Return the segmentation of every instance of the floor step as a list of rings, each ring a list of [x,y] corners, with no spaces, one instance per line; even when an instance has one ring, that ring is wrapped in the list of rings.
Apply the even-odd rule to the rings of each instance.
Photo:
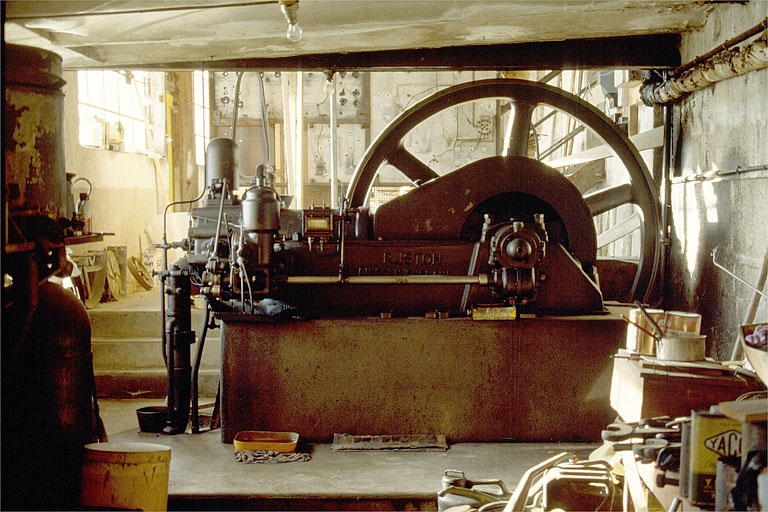
[[[92,338],[91,346],[94,357],[94,371],[107,372],[114,370],[164,368],[162,341],[158,338],[144,338],[121,339],[113,338]],[[201,363],[201,369],[220,369],[220,339],[218,335],[206,337]],[[195,343],[190,346],[191,354],[191,360],[194,362],[199,345]]]
[[[91,324],[91,344],[94,361],[94,372],[98,396],[108,398],[164,398],[167,394],[167,373],[164,362],[162,348],[163,314],[158,290],[146,292],[137,292],[117,301],[101,303],[88,311]],[[212,330],[207,333],[198,382],[200,396],[217,396],[220,370],[220,331]],[[199,337],[203,315],[203,310],[193,308],[191,312],[191,327]],[[196,342],[190,346],[193,362],[198,346]]]
[[[147,338],[154,337],[158,338],[162,336],[163,318],[158,304],[157,311],[150,310],[132,311],[103,310],[95,309],[88,311],[91,322],[92,337],[105,338]],[[191,318],[191,328],[199,335],[203,316],[203,312],[193,308]]]
[[[152,369],[101,372],[97,370],[94,372],[97,394],[101,398],[162,398],[168,395],[167,376],[165,369]],[[198,386],[199,396],[217,396],[219,382],[219,371],[211,369],[201,369],[199,373]]]

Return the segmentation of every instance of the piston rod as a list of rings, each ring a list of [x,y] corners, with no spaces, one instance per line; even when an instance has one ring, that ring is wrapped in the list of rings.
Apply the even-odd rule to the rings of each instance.
[[[287,284],[313,285],[322,284],[357,284],[378,285],[391,284],[395,285],[400,284],[414,284],[423,285],[427,284],[438,285],[487,285],[489,282],[487,275],[469,276],[431,275],[406,275],[402,276],[351,276],[343,277],[340,281],[339,276],[287,276]]]

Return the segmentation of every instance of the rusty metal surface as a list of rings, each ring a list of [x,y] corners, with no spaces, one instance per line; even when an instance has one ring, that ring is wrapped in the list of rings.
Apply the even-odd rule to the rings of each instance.
[[[230,442],[239,430],[295,431],[309,441],[329,442],[335,433],[360,434],[444,434],[450,442],[525,441],[593,441],[599,439],[600,430],[616,416],[609,404],[611,356],[624,341],[626,325],[615,310],[609,315],[574,318],[554,317],[505,322],[473,321],[469,319],[367,318],[304,321],[280,325],[257,325],[234,321],[222,322],[222,442]]]
[[[63,135],[64,95],[60,92],[64,82],[61,78],[61,57],[45,50],[9,45],[7,49],[6,81],[4,89],[3,134],[5,186],[17,183],[21,197],[10,205],[11,211],[15,209],[40,209],[42,213],[56,220],[64,214],[66,185]]]

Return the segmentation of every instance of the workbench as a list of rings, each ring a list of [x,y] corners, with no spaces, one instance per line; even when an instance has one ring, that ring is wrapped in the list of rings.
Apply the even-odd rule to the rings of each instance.
[[[642,419],[664,416],[673,418],[689,416],[693,410],[709,410],[710,406],[719,404],[721,414],[742,421],[742,458],[750,450],[765,445],[766,433],[765,429],[766,411],[768,404],[765,399],[736,402],[736,398],[764,389],[763,384],[754,376],[714,362],[682,362],[662,361],[652,357],[631,354],[622,348],[614,358],[614,368],[611,389],[611,404],[624,422],[636,422]],[[647,511],[659,510],[685,512],[702,510],[680,495],[679,486],[672,484],[658,485],[661,472],[654,463],[638,462],[632,450],[622,452],[621,460],[625,470],[624,510]]]

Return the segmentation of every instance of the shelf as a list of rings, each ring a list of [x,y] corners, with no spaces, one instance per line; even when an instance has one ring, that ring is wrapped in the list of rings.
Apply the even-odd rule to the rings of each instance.
[[[65,245],[75,245],[103,241],[103,238],[106,233],[92,233],[87,235],[82,235],[68,236],[64,238]]]
[[[723,402],[719,402],[719,408],[721,413],[728,417],[744,423],[759,423],[768,421],[768,400],[762,399],[754,399],[750,400],[746,400]]]

